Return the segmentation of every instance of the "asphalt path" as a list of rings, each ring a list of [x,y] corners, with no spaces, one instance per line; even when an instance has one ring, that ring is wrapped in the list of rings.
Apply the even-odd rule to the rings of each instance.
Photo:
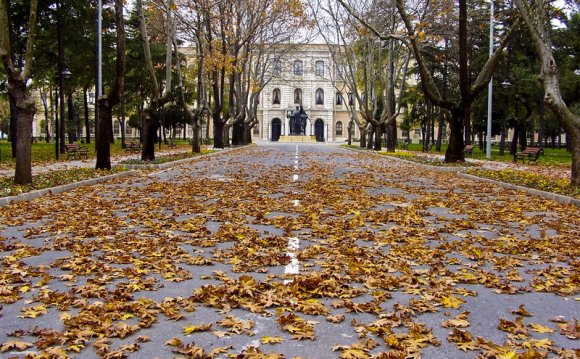
[[[187,165],[82,188],[0,208],[0,345],[13,340],[34,344],[20,351],[8,347],[0,358],[22,357],[63,352],[73,358],[124,357],[134,358],[202,357],[216,350],[215,357],[253,353],[278,354],[282,357],[329,358],[358,354],[364,357],[390,352],[391,357],[474,358],[491,350],[522,353],[527,345],[552,357],[578,354],[579,342],[562,333],[557,324],[572,323],[580,314],[578,259],[580,239],[579,208],[447,174],[427,171],[418,166],[330,145],[263,144],[193,161]],[[448,322],[465,312],[466,322],[454,329],[470,333],[472,340],[462,339],[464,343],[480,343],[479,349],[462,351]],[[554,332],[541,333],[541,328],[550,328]]]

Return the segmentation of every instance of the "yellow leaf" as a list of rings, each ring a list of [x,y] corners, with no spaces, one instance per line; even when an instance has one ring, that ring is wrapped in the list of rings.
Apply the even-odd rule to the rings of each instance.
[[[185,327],[183,327],[183,332],[186,334],[190,334],[195,332],[199,332],[208,331],[210,328],[211,330],[212,324],[210,323],[208,324],[196,325],[192,325]]]
[[[275,336],[277,337],[264,336],[261,340],[262,344],[277,344],[281,343],[283,339],[281,337]]]
[[[540,333],[554,333],[554,330],[549,327],[534,323],[531,323],[527,326],[529,327],[534,331]]]
[[[444,307],[449,308],[459,308],[464,301],[461,299],[452,295],[448,295],[450,296],[442,296],[441,303]]]

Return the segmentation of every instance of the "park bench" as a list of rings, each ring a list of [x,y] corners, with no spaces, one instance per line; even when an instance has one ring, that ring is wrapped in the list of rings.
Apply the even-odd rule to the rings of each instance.
[[[407,150],[409,145],[411,142],[412,141],[408,138],[407,138],[403,141],[402,148],[402,149]]]
[[[125,144],[125,150],[131,152],[137,152],[141,150],[141,144],[137,141],[131,140],[130,142],[126,143]]]
[[[67,155],[67,158],[75,157],[79,156],[79,158],[83,156],[86,158],[88,158],[89,149],[85,148],[81,148],[79,144],[77,143],[74,143],[70,144],[65,144],[65,151]]]
[[[175,148],[177,145],[174,140],[175,139],[169,139],[167,143],[168,147],[173,148]]]
[[[532,160],[533,161],[537,163],[537,158],[538,160],[539,155],[543,153],[543,149],[542,148],[534,147],[527,147],[524,151],[515,153],[514,156],[514,162],[517,163],[518,159],[522,158],[522,165],[523,163],[524,165],[526,157],[528,160],[528,164],[530,164]]]
[[[464,151],[465,155],[473,156],[473,145],[467,145],[466,147],[465,145]]]

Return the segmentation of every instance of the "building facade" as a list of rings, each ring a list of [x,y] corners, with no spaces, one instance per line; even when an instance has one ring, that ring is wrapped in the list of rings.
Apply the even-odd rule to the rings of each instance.
[[[350,119],[350,113],[347,104],[348,96],[336,90],[341,87],[336,84],[338,67],[333,61],[332,57],[327,45],[295,45],[274,61],[271,67],[272,78],[262,91],[258,111],[259,124],[253,129],[253,140],[277,142],[281,137],[290,135],[290,114],[302,107],[307,116],[305,131],[305,136],[314,136],[318,142],[344,142],[348,136],[348,123]]]

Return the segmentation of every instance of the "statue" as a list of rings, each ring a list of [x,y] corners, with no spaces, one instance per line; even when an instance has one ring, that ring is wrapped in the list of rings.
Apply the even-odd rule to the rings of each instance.
[[[308,116],[304,110],[302,105],[296,106],[296,110],[293,110],[289,116],[290,135],[305,135],[306,124],[307,122]]]

